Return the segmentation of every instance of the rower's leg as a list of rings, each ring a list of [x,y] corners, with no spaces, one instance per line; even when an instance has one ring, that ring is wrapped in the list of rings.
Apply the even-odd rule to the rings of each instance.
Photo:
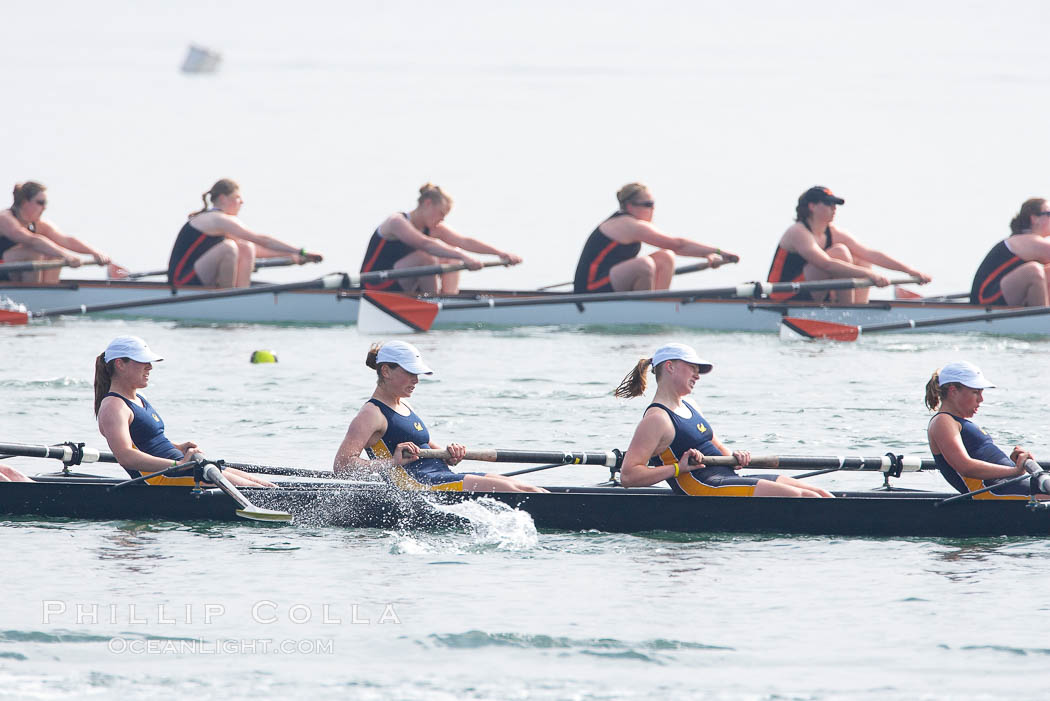
[[[764,479],[760,479],[755,486],[753,495],[757,497],[773,496],[788,497],[804,497],[817,498],[822,496],[819,492],[808,486],[800,487],[782,482],[779,476],[776,482]]]
[[[835,496],[828,491],[818,486],[799,480],[790,477],[785,475],[781,475],[776,479],[777,483],[783,484],[812,492],[821,497],[831,498]]]
[[[653,253],[649,257],[654,261],[654,273],[653,288],[658,290],[669,289],[674,273],[675,263],[676,257],[673,251],[662,249]]]
[[[1004,276],[1000,282],[1000,287],[1006,304],[1012,306],[1046,306],[1050,301],[1050,281],[1048,281],[1047,266],[1037,261],[1030,261],[1023,264]]]
[[[231,483],[237,486],[246,486],[251,487],[256,486],[271,487],[275,487],[275,484],[259,476],[234,468],[227,468],[223,469],[223,473]]]
[[[453,271],[441,275],[439,279],[441,294],[452,295],[458,294],[459,290],[460,275],[461,271]],[[456,259],[440,258],[436,261],[440,264],[446,264],[459,263],[460,261]]]
[[[0,465],[0,482],[8,481],[13,482],[31,482],[33,481],[17,470],[13,468],[4,465]]]
[[[254,243],[242,240],[235,240],[237,251],[237,257],[234,284],[235,287],[250,287],[251,277],[254,271],[256,256],[256,249]]]
[[[400,286],[406,291],[412,293],[418,293],[435,294],[438,290],[438,275],[427,275],[413,278],[403,278],[399,280]],[[397,269],[433,265],[437,263],[436,257],[422,250],[416,250],[397,261],[393,267]]]
[[[194,264],[194,270],[204,286],[232,287],[236,278],[236,269],[238,253],[237,244],[231,239],[227,239],[214,246],[201,256]]]
[[[859,289],[841,290],[830,291],[829,295],[831,302],[841,304],[863,304],[868,302],[869,296],[869,287]],[[872,267],[870,263],[861,259],[855,259],[848,247],[840,243],[833,245],[825,251],[831,258],[868,268]]]
[[[545,489],[496,474],[487,474],[482,476],[476,475],[465,475],[463,479],[463,490],[473,492],[547,492]]]
[[[609,278],[614,291],[629,291],[652,290],[655,283],[656,267],[654,260],[649,256],[642,256],[623,261],[615,265],[610,269]]]

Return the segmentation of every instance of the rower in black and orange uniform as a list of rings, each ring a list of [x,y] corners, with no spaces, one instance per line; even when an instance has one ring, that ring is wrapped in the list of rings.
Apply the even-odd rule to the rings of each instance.
[[[767,277],[768,282],[795,282],[847,278],[868,278],[877,286],[889,285],[889,279],[873,270],[873,265],[902,272],[919,278],[921,285],[929,282],[931,278],[878,250],[864,246],[845,231],[832,224],[838,205],[844,204],[844,200],[823,186],[814,186],[800,195],[796,208],[796,220],[781,237]],[[825,292],[776,293],[770,296],[777,301],[824,301],[829,295],[832,302],[846,304],[868,302],[870,288]]]
[[[630,398],[644,394],[648,369],[652,366],[657,382],[657,390],[652,403],[648,406],[624,456],[621,471],[621,484],[626,487],[648,486],[665,479],[675,493],[699,496],[757,496],[832,497],[826,490],[783,475],[738,475],[733,467],[701,466],[702,456],[731,455],[727,449],[715,435],[709,423],[691,401],[687,400],[700,376],[711,371],[712,364],[701,359],[693,348],[679,343],[671,343],[658,348],[651,358],[642,358],[614,392],[617,397]],[[751,459],[749,451],[732,451],[738,464],[736,469],[747,466]]]
[[[95,376],[95,411],[100,432],[106,439],[119,464],[133,477],[154,473],[185,463],[201,452],[196,443],[190,441],[174,444],[166,437],[164,423],[155,409],[137,390],[147,387],[152,364],[164,359],[151,350],[140,337],[122,336],[114,339],[96,359]],[[275,486],[270,482],[233,468],[226,468],[223,473],[235,486]],[[159,476],[146,481],[155,485],[194,485],[193,477],[177,477]]]
[[[983,401],[983,389],[994,387],[975,365],[964,361],[949,363],[933,374],[926,387],[926,406],[936,412],[930,421],[927,430],[929,444],[937,468],[949,484],[962,494],[992,487],[1011,478],[1025,474],[1024,462],[1035,457],[1019,446],[1015,447],[1009,457],[996,445],[987,433],[971,420]],[[1028,499],[1031,494],[1031,480],[1021,480],[974,496],[973,499]],[[1036,494],[1037,499],[1050,499],[1050,495]]]
[[[298,264],[322,261],[322,255],[293,246],[268,235],[258,233],[246,228],[237,216],[244,202],[236,182],[229,179],[223,179],[216,182],[209,191],[202,194],[203,209],[191,215],[177,235],[168,264],[168,283],[175,287],[193,286],[244,287],[249,286],[257,257],[269,257],[289,255]]]
[[[501,475],[482,473],[456,473],[449,469],[463,459],[466,449],[462,444],[450,443],[447,448],[449,460],[418,459],[419,448],[444,449],[432,441],[430,434],[422,420],[404,400],[411,396],[421,374],[433,374],[416,348],[407,342],[395,340],[372,346],[366,357],[366,365],[377,372],[377,384],[372,396],[351,422],[334,460],[333,469],[338,474],[365,474],[378,473],[402,489],[412,490],[489,492],[543,492],[547,490]],[[360,458],[363,451],[369,459]]]
[[[972,283],[970,297],[971,305],[1045,306],[1050,304],[1050,207],[1044,198],[1033,198],[1026,201],[1010,223],[1011,235],[993,246],[980,265]]]
[[[728,261],[738,261],[740,257],[716,247],[688,239],[665,234],[652,225],[655,204],[651,191],[642,183],[629,183],[616,192],[620,209],[597,226],[587,239],[577,265],[574,281],[574,292],[581,293],[665,289],[669,288],[674,272],[676,254],[681,255],[707,258],[712,269]],[[642,242],[661,249],[646,256],[639,257]]]
[[[459,260],[472,270],[481,269],[482,263],[467,252],[497,255],[507,264],[517,264],[523,260],[520,256],[498,249],[477,239],[462,235],[443,223],[452,206],[452,198],[438,186],[428,183],[420,188],[416,208],[407,213],[399,212],[391,215],[378,226],[369,241],[360,271],[368,272],[434,265]],[[432,275],[364,283],[366,289],[436,294],[457,294],[459,289],[459,270],[439,275]]]
[[[90,254],[98,264],[107,264],[111,262],[109,257],[73,236],[62,233],[55,224],[42,216],[47,205],[46,187],[38,182],[29,181],[16,184],[13,190],[13,203],[9,209],[0,211],[0,262],[10,263],[61,259],[69,267],[81,266],[81,260],[75,253]],[[60,267],[44,270],[35,270],[5,273],[0,271],[0,280],[8,280],[30,283],[54,283],[58,281],[61,273]]]

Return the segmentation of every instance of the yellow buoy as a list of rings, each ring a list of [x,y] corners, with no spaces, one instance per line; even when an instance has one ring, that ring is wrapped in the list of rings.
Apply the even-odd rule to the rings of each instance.
[[[274,363],[278,362],[278,358],[274,352],[269,350],[255,350],[251,356],[251,363]]]

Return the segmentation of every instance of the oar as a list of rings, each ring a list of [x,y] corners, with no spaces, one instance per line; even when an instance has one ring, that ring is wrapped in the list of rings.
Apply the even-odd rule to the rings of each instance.
[[[343,273],[334,273],[312,280],[301,282],[254,286],[245,288],[235,288],[209,292],[189,292],[189,288],[180,288],[186,290],[187,294],[176,294],[133,301],[74,306],[34,312],[0,309],[0,324],[27,324],[29,319],[103,312],[143,307],[203,301],[252,295],[271,294],[295,290],[316,289],[355,289],[364,283],[430,274],[437,274],[466,269],[466,263],[445,264],[353,274]],[[508,264],[494,261],[485,264],[486,267]]]
[[[752,456],[747,468],[768,468],[809,470],[814,469],[826,469],[830,471],[859,471],[906,472],[938,469],[934,459],[915,455],[895,455],[891,453],[882,456],[870,457],[834,456]],[[734,456],[705,456],[702,460],[703,465],[736,467],[739,463]],[[1050,461],[1043,461],[1036,464],[1050,469]]]
[[[36,260],[34,261],[22,261],[16,262],[0,263],[0,273],[47,270],[65,267],[70,265],[63,260]],[[81,266],[99,264],[93,259],[82,259]]]
[[[986,312],[979,314],[947,316],[921,320],[910,319],[898,322],[889,322],[855,326],[833,322],[789,317],[782,318],[782,335],[791,336],[793,331],[794,336],[810,339],[823,339],[839,341],[856,341],[862,333],[890,331],[982,321],[990,323],[999,320],[1022,317],[1044,315],[1050,313],[1050,306],[1040,306],[1027,308]]]
[[[619,467],[623,455],[619,450],[605,451],[539,451],[496,449],[466,450],[465,460],[493,462],[544,463],[557,463],[553,466],[566,465],[601,465],[609,467]],[[444,460],[450,457],[447,450],[419,449],[419,458],[434,458]],[[4,446],[0,445],[0,451]]]
[[[36,445],[5,443],[0,443],[0,454],[4,457],[18,456],[57,459],[69,466],[90,462],[119,463],[112,452],[86,447],[81,444],[68,442],[60,445]],[[271,475],[334,479],[341,480],[334,472],[223,461],[224,465],[247,472]]]
[[[942,295],[924,296],[910,290],[897,286],[894,291],[894,298],[900,300],[911,300],[928,302],[954,300],[957,299],[967,299],[971,296],[969,292],[955,293]]]
[[[873,286],[871,279],[840,279],[803,282],[751,282],[725,287],[685,290],[664,290],[546,295],[534,297],[490,298],[478,301],[460,301],[434,302],[390,293],[367,291],[363,293],[358,313],[358,331],[369,333],[392,333],[430,330],[439,311],[504,307],[594,303],[603,302],[672,299],[688,302],[700,299],[735,298],[755,298],[776,293],[792,293],[807,291],[854,289]],[[890,284],[917,282],[919,278],[909,277]]]
[[[173,466],[161,471],[142,475],[136,478],[130,479],[109,487],[107,491],[112,491],[133,484],[139,483],[159,476],[175,476],[199,469],[201,481],[213,484],[225,493],[241,507],[234,512],[245,519],[269,522],[291,523],[294,517],[287,512],[277,511],[255,506],[221,473],[223,461],[211,461],[198,458],[184,464]]]
[[[677,267],[674,271],[675,276],[704,270],[710,267],[710,262],[705,259],[694,263]],[[544,291],[574,285],[574,281],[565,282],[549,285],[537,288],[537,291]],[[733,263],[739,262],[739,257],[734,255],[724,255],[724,261],[723,265]]]
[[[276,257],[272,258],[256,259],[254,269],[256,271],[264,268],[289,266],[297,264],[291,257]],[[125,275],[109,275],[109,279],[135,279],[167,275],[169,269],[165,268],[159,270],[129,273]],[[308,263],[314,261],[305,261]]]

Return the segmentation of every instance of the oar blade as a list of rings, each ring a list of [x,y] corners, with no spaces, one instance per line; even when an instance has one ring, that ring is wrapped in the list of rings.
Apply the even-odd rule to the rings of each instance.
[[[362,295],[358,313],[358,331],[369,335],[384,334],[399,334],[426,331],[430,329],[440,308],[437,304],[402,295],[375,291],[366,291]]]
[[[0,325],[24,325],[28,324],[29,318],[27,313],[15,310],[10,310],[0,309]]]
[[[918,293],[900,286],[895,286],[894,291],[894,295],[895,299],[921,299],[922,295]]]
[[[239,516],[249,520],[276,523],[292,523],[294,518],[291,514],[279,511],[266,509],[259,507],[255,507],[248,509],[239,509],[234,512]]]
[[[856,326],[818,320],[786,317],[782,320],[781,327],[782,331],[786,329],[803,338],[810,339],[820,339],[840,341],[856,341],[860,334],[860,329]]]

